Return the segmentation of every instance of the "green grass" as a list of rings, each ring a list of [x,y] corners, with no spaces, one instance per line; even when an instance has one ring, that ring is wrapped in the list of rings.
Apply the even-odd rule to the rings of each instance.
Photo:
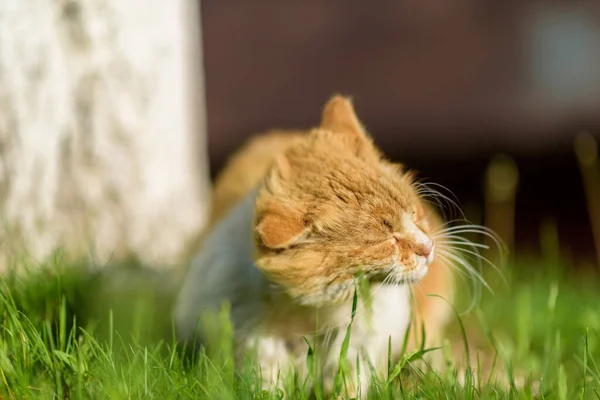
[[[172,287],[165,284],[165,277],[145,274],[133,267],[127,272],[93,275],[84,274],[80,268],[66,266],[57,258],[46,266],[37,267],[27,274],[5,276],[0,284],[0,398],[142,398],[146,399],[183,398],[281,398],[281,393],[256,393],[251,390],[259,378],[257,368],[248,360],[240,374],[235,372],[232,359],[231,328],[215,332],[221,343],[207,356],[202,350],[194,357],[176,345],[169,310],[172,304]],[[566,276],[562,268],[539,261],[535,262],[518,262],[505,274],[508,285],[492,282],[496,294],[486,293],[475,310],[460,318],[466,334],[461,334],[461,325],[456,320],[449,333],[449,339],[441,350],[447,367],[437,372],[427,368],[419,359],[421,354],[407,354],[398,365],[390,365],[390,379],[373,382],[372,398],[431,398],[435,399],[518,398],[576,399],[600,398],[600,281],[593,275]],[[292,375],[283,379],[284,387],[296,398],[309,398],[309,384]],[[307,352],[307,363],[319,383],[318,369],[314,367],[315,349]],[[323,398],[322,389],[318,384],[312,396]],[[471,370],[474,377],[458,378]],[[344,386],[342,374],[338,386]],[[488,382],[489,375],[498,382]]]

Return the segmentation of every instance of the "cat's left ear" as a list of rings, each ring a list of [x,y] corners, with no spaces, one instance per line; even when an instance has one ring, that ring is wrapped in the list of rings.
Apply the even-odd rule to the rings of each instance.
[[[283,205],[271,205],[258,215],[255,231],[261,244],[272,249],[285,249],[303,240],[309,232],[309,228],[304,225],[303,214],[299,211]]]
[[[366,136],[365,130],[358,118],[355,112],[354,108],[350,99],[339,95],[335,95],[325,105],[322,113],[321,128],[335,132],[356,134],[362,136]]]

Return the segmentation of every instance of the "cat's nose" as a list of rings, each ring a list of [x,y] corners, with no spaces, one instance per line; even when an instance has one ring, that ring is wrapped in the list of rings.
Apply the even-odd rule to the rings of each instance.
[[[419,254],[425,257],[428,257],[432,252],[434,248],[434,244],[433,240],[430,240],[420,245]]]

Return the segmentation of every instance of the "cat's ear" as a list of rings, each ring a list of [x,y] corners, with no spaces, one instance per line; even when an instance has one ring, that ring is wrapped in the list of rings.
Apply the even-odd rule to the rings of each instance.
[[[356,114],[350,99],[339,95],[335,95],[325,105],[322,113],[321,128],[335,132],[353,133],[362,136],[366,135],[365,129],[360,122]]]
[[[276,249],[284,249],[296,244],[305,238],[309,230],[305,225],[302,213],[287,206],[283,205],[271,205],[258,216],[258,220],[255,229],[255,231],[261,244],[269,248]]]

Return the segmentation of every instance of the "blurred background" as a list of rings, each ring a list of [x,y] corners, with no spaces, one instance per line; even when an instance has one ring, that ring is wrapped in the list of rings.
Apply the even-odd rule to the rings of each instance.
[[[0,0],[0,326],[1,398],[73,398],[89,392],[119,399],[145,396],[206,398],[212,385],[231,394],[244,386],[234,385],[229,341],[222,348],[227,357],[192,364],[172,346],[174,332],[171,315],[176,296],[205,225],[210,183],[233,152],[251,136],[274,128],[307,129],[319,123],[322,106],[335,93],[351,96],[360,119],[388,157],[420,172],[421,177],[449,188],[473,223],[489,226],[507,242],[513,262],[498,275],[488,264],[482,274],[495,292],[484,291],[480,307],[465,316],[470,349],[485,352],[511,375],[531,383],[525,394],[577,399],[599,388],[600,321],[598,286],[600,253],[600,1],[432,0],[368,1],[79,0]],[[432,379],[443,388],[469,388],[454,381],[459,372],[415,381],[420,397]],[[458,290],[459,302],[475,300],[477,278]],[[464,326],[453,359],[462,360]],[[450,340],[459,338],[456,323]]]
[[[482,222],[486,197],[485,177],[491,160],[504,153],[503,164],[518,170],[518,186],[503,215],[514,216],[513,237],[517,253],[536,255],[541,251],[540,232],[544,226],[556,227],[563,253],[580,266],[596,263],[590,208],[590,178],[586,182],[574,151],[574,140],[582,130],[589,133],[582,147],[595,146],[600,130],[600,3],[570,0],[545,2],[457,0],[450,3],[410,0],[373,4],[335,0],[324,2],[229,2],[205,0],[201,3],[210,165],[212,177],[219,171],[229,155],[250,136],[272,128],[308,128],[318,124],[321,106],[335,92],[352,96],[359,116],[383,151],[390,157],[420,171],[421,176],[450,188],[475,222]]]

